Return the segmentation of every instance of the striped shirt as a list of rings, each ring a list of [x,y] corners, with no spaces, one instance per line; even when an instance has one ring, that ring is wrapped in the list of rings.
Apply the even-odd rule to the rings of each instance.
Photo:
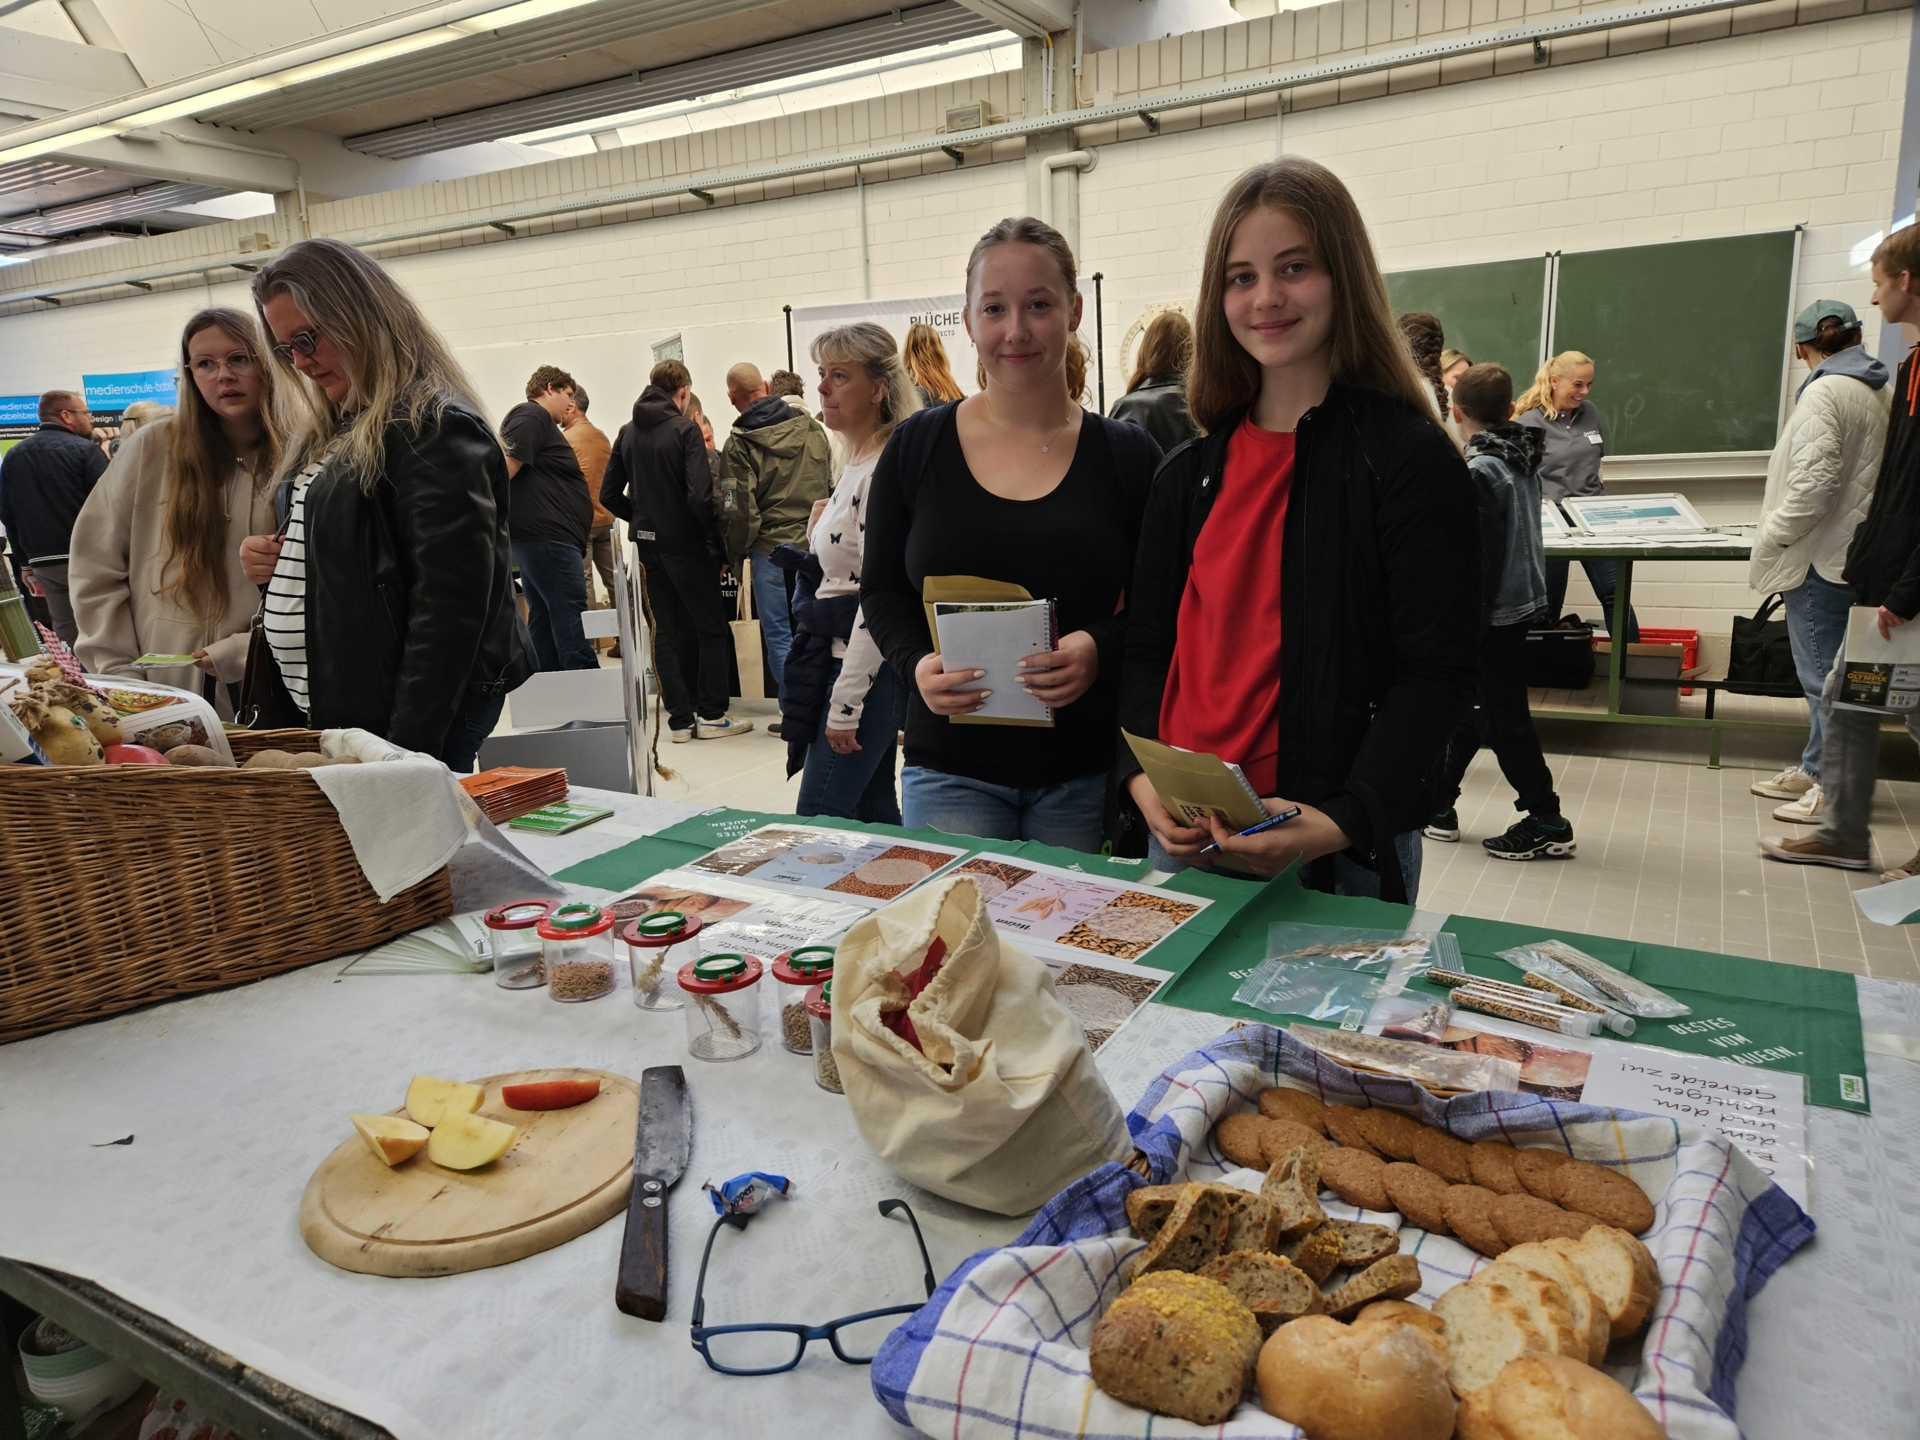
[[[305,506],[310,485],[325,463],[324,458],[307,466],[293,479],[289,517],[276,567],[266,589],[263,628],[288,694],[304,714],[310,712],[305,616],[306,609]]]

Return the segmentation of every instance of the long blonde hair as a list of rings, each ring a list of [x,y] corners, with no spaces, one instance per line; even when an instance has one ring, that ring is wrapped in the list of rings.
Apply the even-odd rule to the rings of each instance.
[[[383,474],[386,429],[401,419],[415,435],[455,402],[481,414],[472,384],[444,342],[413,301],[380,265],[353,247],[329,238],[297,242],[256,274],[251,291],[265,326],[264,303],[276,294],[287,294],[314,327],[332,343],[348,372],[355,409],[343,443],[345,463],[364,490],[370,493]],[[287,448],[285,469],[294,470],[311,462],[327,447],[344,412],[303,376],[291,385],[300,414]]]
[[[839,363],[860,365],[868,380],[886,387],[880,405],[880,421],[873,439],[882,446],[897,426],[908,415],[922,408],[918,390],[890,332],[873,322],[854,322],[822,332],[811,342],[810,355],[817,364]]]
[[[268,362],[260,328],[251,316],[231,307],[213,307],[196,312],[187,322],[180,339],[181,373],[177,414],[168,427],[168,479],[164,509],[165,554],[160,593],[174,597],[207,626],[216,622],[230,606],[228,540],[229,483],[237,460],[247,458],[255,486],[263,484],[277,469],[283,434],[273,367]],[[261,439],[253,456],[237,457],[216,413],[205,402],[192,375],[189,348],[194,337],[209,329],[222,330],[248,355],[259,378]]]
[[[1586,354],[1569,350],[1554,356],[1540,366],[1532,384],[1516,401],[1512,414],[1516,418],[1530,410],[1538,408],[1551,418],[1556,412],[1552,396],[1553,384],[1572,370],[1584,366],[1592,368],[1594,363]]]
[[[963,393],[951,371],[949,359],[938,331],[923,322],[915,322],[909,327],[902,357],[907,372],[914,382],[931,396],[934,403],[945,403],[963,398]]]
[[[1194,356],[1187,387],[1191,417],[1203,431],[1211,431],[1254,402],[1261,390],[1262,368],[1233,337],[1223,312],[1227,256],[1236,227],[1254,210],[1265,208],[1289,212],[1306,231],[1316,255],[1332,279],[1334,320],[1330,337],[1329,371],[1333,382],[1382,393],[1430,419],[1435,415],[1433,393],[1416,370],[1394,322],[1386,289],[1363,218],[1347,187],[1331,170],[1310,160],[1291,156],[1252,167],[1233,183],[1216,212],[1203,259],[1200,294],[1194,321]]]

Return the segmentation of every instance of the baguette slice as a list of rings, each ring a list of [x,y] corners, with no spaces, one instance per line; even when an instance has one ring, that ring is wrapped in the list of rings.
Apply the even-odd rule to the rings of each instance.
[[[1223,1251],[1273,1251],[1279,1242],[1280,1217],[1275,1208],[1259,1195],[1230,1186],[1221,1185],[1210,1187],[1219,1191],[1227,1202],[1229,1213],[1228,1233],[1223,1243]]]
[[[1147,1249],[1142,1253],[1133,1272],[1136,1277],[1163,1270],[1190,1272],[1222,1253],[1232,1222],[1233,1209],[1229,1198],[1215,1187],[1189,1184]]]
[[[1375,1263],[1326,1296],[1325,1311],[1336,1318],[1346,1318],[1367,1305],[1379,1300],[1408,1298],[1420,1289],[1421,1271],[1415,1256],[1395,1254]]]
[[[1534,1329],[1542,1338],[1544,1352],[1576,1358],[1585,1364],[1589,1346],[1586,1332],[1578,1327],[1566,1292],[1553,1278],[1510,1262],[1504,1256],[1481,1269],[1469,1283],[1501,1286],[1525,1306]]]
[[[1327,1217],[1318,1200],[1320,1188],[1320,1166],[1318,1160],[1303,1148],[1296,1147],[1274,1161],[1262,1186],[1261,1194],[1277,1212],[1279,1220],[1278,1242],[1290,1241],[1309,1234],[1326,1222]]]
[[[1467,1282],[1455,1286],[1438,1297],[1433,1308],[1441,1318],[1449,1356],[1448,1379],[1456,1394],[1465,1397],[1493,1382],[1508,1363],[1524,1354],[1547,1351],[1547,1346],[1530,1321],[1526,1306],[1502,1285]]]
[[[1371,1256],[1364,1262],[1347,1261],[1344,1257],[1344,1240],[1336,1222],[1329,1221],[1298,1240],[1283,1243],[1274,1249],[1304,1272],[1317,1285],[1324,1284],[1333,1271],[1344,1264],[1371,1263],[1372,1259],[1382,1258],[1387,1251]]]
[[[1555,1281],[1564,1293],[1571,1311],[1575,1331],[1585,1338],[1585,1352],[1574,1356],[1592,1365],[1602,1364],[1612,1335],[1610,1313],[1585,1283],[1574,1263],[1546,1242],[1530,1242],[1507,1250],[1501,1257],[1502,1262],[1514,1264]]]
[[[1184,1184],[1141,1187],[1128,1194],[1125,1201],[1126,1214],[1130,1226],[1139,1239],[1150,1241],[1155,1237],[1170,1215],[1188,1186]]]
[[[1280,1325],[1303,1316],[1321,1313],[1325,1304],[1317,1287],[1305,1273],[1281,1257],[1268,1253],[1245,1250],[1229,1253],[1207,1263],[1197,1273],[1222,1284],[1253,1313],[1264,1335],[1270,1336]]]
[[[1578,1240],[1553,1239],[1546,1243],[1570,1260],[1608,1313],[1612,1339],[1634,1334],[1645,1323],[1660,1294],[1661,1284],[1656,1264],[1646,1246],[1635,1237],[1615,1228],[1595,1225]]]
[[[1371,1223],[1330,1220],[1329,1224],[1339,1233],[1342,1243],[1341,1266],[1364,1268],[1398,1252],[1400,1244],[1398,1233],[1386,1226]]]

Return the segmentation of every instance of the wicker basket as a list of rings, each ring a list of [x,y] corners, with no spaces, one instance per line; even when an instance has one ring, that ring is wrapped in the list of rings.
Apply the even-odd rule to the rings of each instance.
[[[0,765],[0,1044],[94,1020],[147,1004],[270,976],[378,944],[451,913],[450,881],[444,869],[381,905],[364,878],[332,805],[308,772],[125,765],[87,768]],[[268,747],[300,752],[319,748],[316,731],[284,730],[227,734],[238,760]]]

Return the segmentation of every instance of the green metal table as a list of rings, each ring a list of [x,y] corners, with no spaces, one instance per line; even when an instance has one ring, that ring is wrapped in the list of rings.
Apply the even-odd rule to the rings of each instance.
[[[1805,723],[1719,717],[1715,713],[1717,695],[1726,682],[1685,677],[1674,683],[1705,690],[1705,716],[1659,716],[1623,713],[1620,704],[1627,648],[1624,643],[1610,645],[1607,678],[1607,703],[1604,711],[1555,708],[1532,709],[1533,718],[1704,730],[1709,733],[1709,767],[1720,766],[1722,734],[1727,729],[1770,731],[1804,731]],[[1749,544],[1650,544],[1627,541],[1606,545],[1557,543],[1549,538],[1544,549],[1549,561],[1611,560],[1616,564],[1617,576],[1608,636],[1621,638],[1626,634],[1635,561],[1749,561],[1751,553]]]

